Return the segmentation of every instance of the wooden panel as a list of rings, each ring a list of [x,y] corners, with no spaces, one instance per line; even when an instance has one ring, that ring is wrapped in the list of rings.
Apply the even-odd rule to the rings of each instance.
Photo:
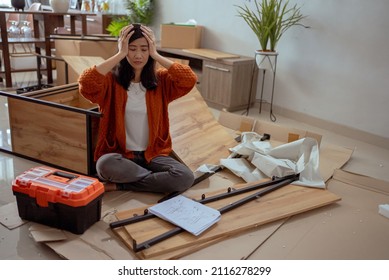
[[[12,151],[39,160],[86,174],[88,171],[87,166],[87,153],[86,116],[83,114],[62,109],[52,107],[23,100],[9,98],[8,100],[12,147]]]
[[[202,93],[206,101],[211,101],[228,109],[231,105],[231,93],[233,81],[233,67],[219,63],[210,61],[204,61],[203,65],[202,84]]]
[[[80,94],[79,93],[78,88],[74,88],[74,89],[69,90],[59,93],[55,93],[49,92],[44,94],[38,95],[40,96],[35,95],[34,97],[37,98],[39,97],[40,100],[50,101],[59,104],[65,105],[76,108],[89,110],[92,109],[97,108],[97,105],[92,103]]]
[[[166,257],[174,258],[174,251],[181,256],[186,249],[188,254],[194,251],[195,246],[202,247],[204,243],[226,238],[233,235],[241,233],[249,229],[274,221],[314,209],[340,200],[340,197],[332,193],[327,190],[289,185],[257,200],[248,203],[236,209],[222,215],[222,219],[215,225],[198,237],[185,232],[163,241],[147,249],[137,253],[137,257],[146,259],[157,258],[162,259]],[[125,226],[127,233],[127,240],[135,240],[140,243],[174,228],[171,224],[160,219],[155,218],[149,220]],[[251,193],[241,195],[207,204],[207,205],[217,209]],[[144,209],[136,209],[116,213],[119,219],[129,218],[135,214],[142,214]],[[236,188],[253,184],[253,183],[236,186]],[[125,242],[128,247],[131,248],[131,242]],[[119,235],[123,237],[123,230]]]
[[[191,48],[193,49],[183,49],[184,52],[188,52],[191,53],[208,58],[217,60],[218,59],[234,58],[238,58],[240,57],[239,55],[227,53],[215,50],[209,49],[199,48],[201,49],[195,49]]]
[[[68,81],[69,83],[78,82],[78,79],[81,73],[86,69],[94,65],[96,65],[104,61],[105,60],[101,57],[97,56],[89,56],[69,55],[62,55],[62,58],[67,62],[68,66]]]
[[[258,69],[256,67],[255,63],[251,61],[247,61],[246,63],[242,63],[234,65],[233,75],[232,77],[233,81],[231,91],[231,97],[229,107],[228,107],[230,111],[241,109],[246,109],[248,102],[249,104],[250,92],[252,96],[250,100],[253,104],[256,98],[257,78]]]
[[[228,149],[238,144],[235,141],[225,128],[220,125],[209,110],[206,104],[198,91],[195,88],[191,93],[171,103],[169,109],[170,127],[173,145],[173,149],[177,156],[194,172],[200,165],[205,163],[212,164],[219,164],[220,159],[228,157],[230,153]]]

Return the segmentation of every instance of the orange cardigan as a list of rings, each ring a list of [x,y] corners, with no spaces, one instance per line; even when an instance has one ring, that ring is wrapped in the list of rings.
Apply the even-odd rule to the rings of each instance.
[[[124,116],[127,99],[127,91],[118,84],[111,73],[103,75],[97,71],[95,65],[82,73],[79,78],[79,85],[80,93],[90,101],[99,105],[102,116],[100,120],[99,131],[94,157],[95,161],[104,154],[109,153],[119,153],[128,158],[133,158],[132,152],[126,149],[126,140]],[[145,157],[148,162],[157,155],[169,155],[172,151],[172,144],[169,127],[168,104],[174,100],[189,93],[196,83],[197,79],[196,75],[189,66],[174,63],[168,70],[164,69],[158,70],[157,74],[158,80],[158,86],[153,90],[147,90],[146,95],[146,105],[148,114],[149,134],[149,141],[148,146],[145,152]]]

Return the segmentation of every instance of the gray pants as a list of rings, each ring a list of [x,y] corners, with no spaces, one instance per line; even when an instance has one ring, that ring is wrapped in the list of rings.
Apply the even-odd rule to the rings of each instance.
[[[118,190],[124,190],[141,191],[163,193],[168,193],[177,191],[182,192],[191,187],[194,181],[194,176],[192,171],[184,165],[171,157],[165,156],[159,156],[154,158],[151,162],[147,163],[142,153],[137,153],[134,159],[128,159],[117,153],[110,153],[104,155],[99,158],[96,164],[97,173],[101,180],[116,183]]]

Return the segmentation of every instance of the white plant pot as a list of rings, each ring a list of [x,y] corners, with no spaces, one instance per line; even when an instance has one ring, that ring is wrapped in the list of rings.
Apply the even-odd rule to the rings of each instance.
[[[70,0],[50,0],[50,5],[53,11],[53,12],[60,13],[64,13],[68,12],[68,11],[70,4]]]
[[[256,63],[259,69],[272,70],[273,72],[275,71],[276,63],[276,59],[278,54],[277,52],[263,51],[257,51],[259,50],[255,51],[255,57]]]

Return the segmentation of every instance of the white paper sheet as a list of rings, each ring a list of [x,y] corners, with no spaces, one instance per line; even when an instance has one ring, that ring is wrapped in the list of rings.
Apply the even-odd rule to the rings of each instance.
[[[181,195],[177,196],[163,202],[157,204],[149,208],[149,212],[178,226],[191,233],[197,236],[199,235],[211,226],[220,220],[221,215],[219,211],[207,206]]]
[[[231,171],[237,176],[243,178],[246,182],[250,182],[258,180],[258,176],[262,176],[259,174],[259,170],[257,169],[252,165],[251,165],[249,161],[244,158],[239,158],[237,159],[222,159],[220,162],[223,166]]]

